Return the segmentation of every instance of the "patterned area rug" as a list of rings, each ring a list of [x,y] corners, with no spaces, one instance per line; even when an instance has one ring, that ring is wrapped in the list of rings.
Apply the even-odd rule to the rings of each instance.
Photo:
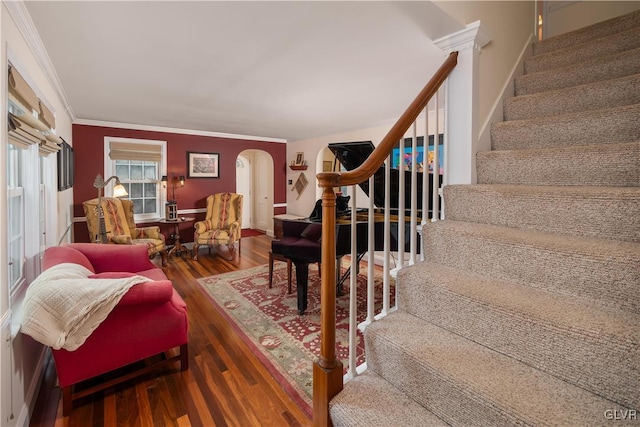
[[[272,374],[282,385],[296,403],[311,416],[312,412],[312,374],[313,362],[319,357],[320,316],[320,280],[316,263],[309,266],[308,308],[304,316],[297,315],[297,305],[294,268],[294,287],[291,294],[287,294],[286,264],[278,262],[274,264],[273,288],[268,288],[268,265],[199,279],[198,281],[215,306],[225,315],[234,329],[258,356]],[[345,282],[343,295],[338,297],[336,314],[337,330],[337,356],[342,360],[346,371],[348,367],[348,330],[349,278]],[[361,268],[357,279],[358,287],[358,323],[366,319],[366,268]],[[377,313],[382,301],[382,277],[377,273],[375,290]],[[364,361],[364,347],[362,335],[358,330],[358,365]]]

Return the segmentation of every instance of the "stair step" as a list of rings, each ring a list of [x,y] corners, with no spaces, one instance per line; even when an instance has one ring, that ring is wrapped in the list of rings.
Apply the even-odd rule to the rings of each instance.
[[[560,35],[548,38],[533,45],[533,49],[534,55],[539,55],[556,50],[569,48],[578,44],[584,43],[624,31],[636,27],[640,27],[640,10],[634,12],[610,19],[579,29]]]
[[[476,154],[477,183],[486,184],[551,185],[631,186],[640,186],[640,142],[577,146],[548,149],[508,150],[481,152]]]
[[[404,393],[450,425],[476,426],[539,425],[603,425],[606,421],[604,415],[607,410],[624,410],[620,406],[610,401],[459,336],[399,310],[387,316],[384,320],[370,324],[365,331],[367,366],[396,387],[401,387]]]
[[[504,99],[503,107],[504,120],[519,120],[560,115],[570,113],[603,109],[640,103],[640,73],[629,76],[586,84],[562,89]]]
[[[613,54],[640,47],[640,27],[636,27],[626,31],[618,33],[566,49],[550,52],[546,54],[532,56],[525,58],[524,65],[525,74],[527,74],[569,66],[590,59],[607,56]]]
[[[640,73],[640,48],[633,49],[604,57],[592,59],[560,68],[528,74],[516,77],[514,83],[515,96],[524,95],[554,90],[626,76]]]
[[[535,230],[546,232],[633,242],[640,243],[640,187],[549,186],[503,185],[450,185],[443,187],[446,210],[446,218],[450,220],[472,222],[507,227]]]
[[[632,372],[640,372],[640,317],[632,313],[607,308],[572,297],[559,295],[526,286],[485,278],[453,268],[426,262],[421,262],[398,271],[398,306],[405,312],[562,379],[620,404],[632,407],[640,407],[640,389]]]
[[[631,105],[605,109],[523,120],[515,120],[491,123],[491,138],[492,150],[530,149],[539,148],[550,148],[575,145],[585,145],[591,143],[614,143],[640,141],[640,103]]]
[[[519,284],[591,301],[609,307],[640,314],[640,300],[637,295],[640,278],[640,244],[634,243],[542,232],[459,221],[445,220],[426,224],[422,230],[426,260],[495,279]]]
[[[333,425],[338,426],[365,427],[376,426],[403,426],[407,427],[442,426],[448,425],[414,401],[370,369],[363,374],[354,378],[345,384],[343,390],[330,402],[329,410]]]

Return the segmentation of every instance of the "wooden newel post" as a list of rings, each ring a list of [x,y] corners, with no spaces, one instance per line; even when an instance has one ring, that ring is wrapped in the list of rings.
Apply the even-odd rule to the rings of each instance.
[[[319,187],[323,188],[322,199],[322,227],[321,272],[321,346],[319,359],[314,363],[313,372],[313,426],[331,426],[328,409],[329,402],[343,387],[343,366],[341,361],[337,360],[335,347],[336,313],[336,214],[335,210],[336,196],[332,188],[339,186],[340,174],[332,172],[318,174]]]

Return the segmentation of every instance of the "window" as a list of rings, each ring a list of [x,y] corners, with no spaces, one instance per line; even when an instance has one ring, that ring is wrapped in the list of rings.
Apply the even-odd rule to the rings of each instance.
[[[23,174],[22,167],[24,154],[22,149],[10,144],[8,145],[7,168],[8,198],[8,258],[9,262],[8,277],[9,288],[10,294],[24,279],[24,224],[23,220],[24,216],[24,187],[22,178]]]
[[[46,164],[45,166],[46,157],[40,155],[39,160],[39,174],[40,178],[39,189],[39,239],[40,252],[43,253],[46,249],[47,208],[47,187],[45,181],[45,174]]]
[[[128,193],[127,197],[134,202],[134,213],[136,221],[141,221],[160,218],[164,214],[163,204],[165,197],[160,183],[160,179],[166,169],[166,141],[161,141],[105,137],[105,180],[111,176],[116,175]],[[109,185],[105,190],[105,195],[111,195],[113,186]]]
[[[122,160],[116,160],[116,174],[129,194],[128,198],[134,202],[134,214],[139,215],[149,215],[153,217],[158,217],[159,184],[158,163],[154,162]]]

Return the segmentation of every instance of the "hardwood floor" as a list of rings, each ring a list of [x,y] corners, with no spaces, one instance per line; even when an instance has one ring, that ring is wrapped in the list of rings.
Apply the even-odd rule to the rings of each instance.
[[[263,235],[242,239],[241,255],[230,261],[226,260],[227,253],[208,253],[206,248],[201,248],[197,263],[188,258],[172,257],[164,270],[188,306],[189,326],[189,370],[182,373],[176,365],[74,402],[74,409],[68,417],[63,417],[59,388],[55,386],[56,377],[54,363],[48,365],[30,426],[258,426],[311,426],[311,420],[289,397],[261,363],[214,309],[195,283],[196,278],[267,264],[271,238]],[[155,261],[159,266],[159,257]]]

